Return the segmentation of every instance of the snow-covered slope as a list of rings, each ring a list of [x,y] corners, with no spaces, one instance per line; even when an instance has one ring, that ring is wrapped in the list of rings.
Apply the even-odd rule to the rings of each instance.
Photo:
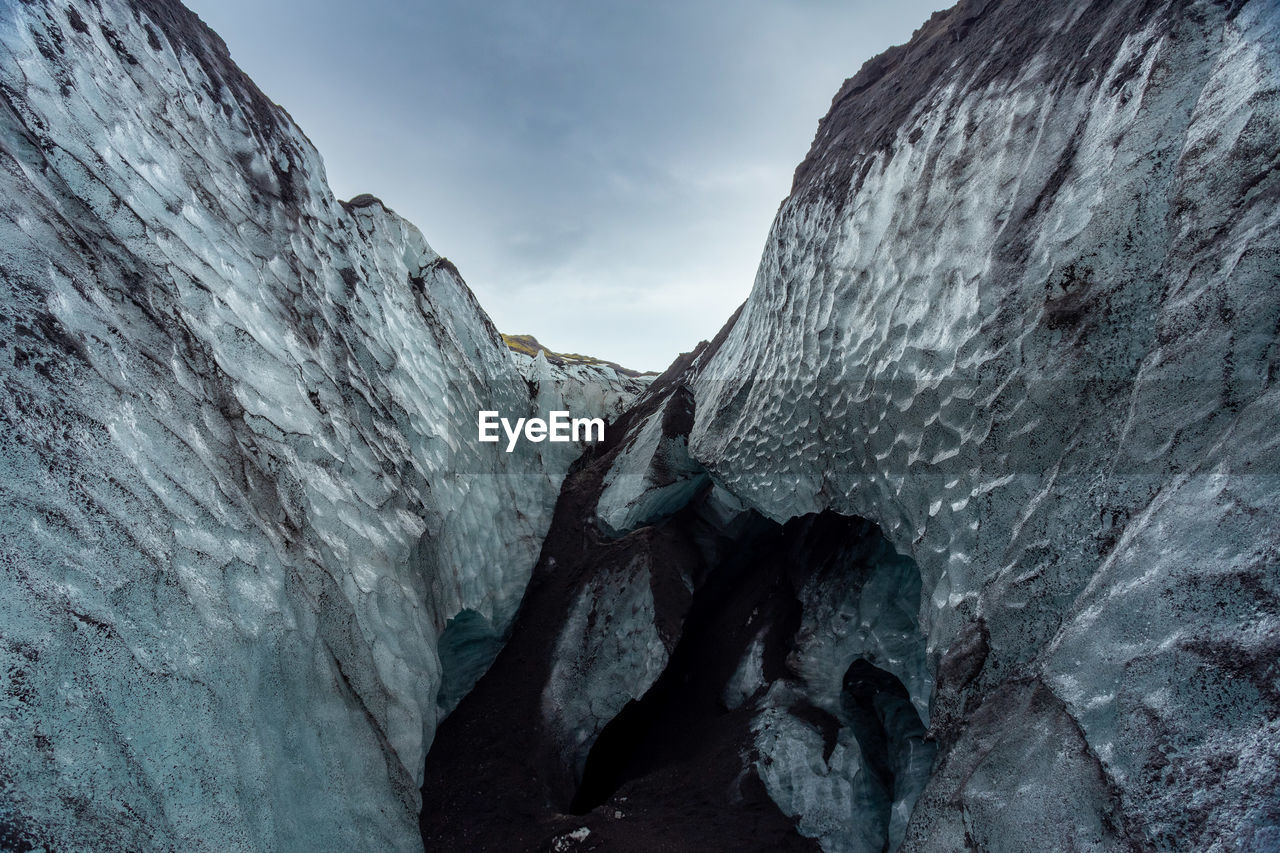
[[[478,409],[534,415],[529,385],[452,265],[430,248],[419,232],[369,196],[340,204],[328,190],[320,158],[293,122],[230,63],[223,43],[179,4],[165,0],[73,0],[69,3],[0,1],[0,639],[0,831],[9,847],[69,850],[415,850],[422,762],[439,714],[436,689],[462,655],[437,656],[437,638],[456,614],[486,637],[501,634],[520,600],[572,452],[512,454],[474,441]]]
[[[1276,383],[1280,315],[1280,5],[1275,2],[966,2],[933,18],[910,43],[868,63],[838,94],[775,222],[752,295],[724,344],[694,387],[697,413],[689,447],[719,485],[778,521],[827,509],[873,519],[922,574],[920,617],[937,686],[931,710],[941,758],[902,849],[954,850],[961,841],[988,850],[1081,849],[1273,849],[1280,841],[1280,696],[1276,668],[1280,644],[1280,388]]]

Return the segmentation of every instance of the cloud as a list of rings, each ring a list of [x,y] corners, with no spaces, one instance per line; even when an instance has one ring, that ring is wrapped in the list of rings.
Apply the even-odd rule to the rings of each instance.
[[[883,2],[652,0],[498,0],[494,2],[370,0],[359,5],[323,0],[190,0],[190,5],[223,35],[239,63],[272,98],[285,105],[323,153],[333,189],[343,198],[371,191],[420,227],[435,249],[455,261],[500,329],[533,333],[554,348],[595,354],[643,369],[662,369],[679,352],[712,335],[749,292],[770,222],[833,94],[864,60],[906,37],[929,16],[936,0]]]

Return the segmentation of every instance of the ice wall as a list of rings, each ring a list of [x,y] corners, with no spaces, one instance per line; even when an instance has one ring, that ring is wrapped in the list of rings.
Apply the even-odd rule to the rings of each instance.
[[[571,453],[506,452],[474,441],[478,409],[535,414],[529,386],[453,266],[430,248],[419,232],[371,197],[335,201],[316,152],[283,110],[269,102],[232,63],[221,41],[178,3],[159,0],[20,2],[0,1],[0,596],[0,832],[12,847],[69,850],[420,850],[417,817],[423,760],[439,714],[437,638],[454,615],[473,614],[500,635],[520,601]]]
[[[772,230],[752,295],[725,343],[698,382],[691,452],[724,487],[776,520],[827,509],[869,518],[918,563],[924,580],[920,614],[938,684],[934,731],[944,749],[903,848],[949,850],[963,837],[988,850],[1041,849],[1046,837],[1063,849],[1270,849],[1280,838],[1280,762],[1276,734],[1280,537],[1280,392],[1275,384],[1280,303],[1280,170],[1280,3],[963,2],[928,22],[909,44],[872,61],[839,92]]]

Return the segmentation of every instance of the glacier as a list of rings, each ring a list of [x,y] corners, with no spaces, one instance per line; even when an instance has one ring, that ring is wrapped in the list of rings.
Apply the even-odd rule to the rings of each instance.
[[[550,530],[510,638],[489,671],[444,723],[427,761],[422,827],[428,849],[573,849],[569,836],[585,828],[592,843],[618,850],[675,849],[814,850],[863,853],[900,841],[930,776],[936,746],[927,734],[933,682],[917,617],[922,577],[914,560],[897,552],[871,522],[827,513],[780,522],[766,518],[722,487],[688,454],[688,435],[696,416],[692,388],[728,334],[677,360],[620,417],[604,444],[587,449],[566,478]]]
[[[1280,648],[1277,355],[1280,96],[1280,5],[1275,2],[966,2],[932,17],[908,43],[870,61],[839,90],[772,228],[750,298],[714,341],[681,358],[621,416],[617,433],[570,472],[512,643],[445,729],[468,748],[432,751],[424,797],[455,816],[423,814],[424,838],[499,850],[504,831],[530,849],[581,826],[609,849],[821,849],[826,851],[1273,850],[1280,841],[1277,652]],[[620,625],[617,575],[642,558],[651,591]],[[497,783],[449,791],[475,754]],[[497,748],[503,727],[536,713],[537,729]],[[480,812],[495,804],[508,818],[499,829],[477,830]]]
[[[451,263],[375,196],[336,200],[306,135],[233,64],[222,40],[173,0],[0,0],[0,838],[0,849],[818,851],[1271,850],[1280,845],[1280,402],[1275,381],[1280,331],[1280,1],[964,0],[864,67],[838,91],[771,229],[750,297],[719,333],[652,378],[500,336]],[[560,409],[610,420],[601,444],[476,443],[479,410],[534,417]]]
[[[949,851],[961,837],[983,850],[1086,849],[1273,849],[1280,839],[1280,754],[1276,749],[1280,455],[1280,392],[1277,388],[1280,85],[1280,3],[964,3],[931,19],[908,44],[869,62],[837,95],[771,231],[752,294],[720,350],[693,385],[698,409],[689,448],[718,484],[773,520],[828,510],[873,520],[922,575],[919,619],[938,693],[931,704],[940,759],[900,849]]]
[[[536,414],[545,404],[610,415],[636,388],[610,371],[567,371],[543,364],[535,376],[506,347],[454,268],[418,231],[370,195],[339,202],[329,190],[320,157],[296,125],[233,65],[221,40],[178,3],[147,0],[57,3],[0,3],[0,381],[0,496],[0,721],[0,825],[12,847],[72,850],[421,850],[417,829],[423,761],[437,721],[497,650],[473,643],[464,663],[448,637],[442,666],[437,640],[459,618],[500,639],[516,610],[576,446],[494,454],[474,442],[476,411],[485,408]]]

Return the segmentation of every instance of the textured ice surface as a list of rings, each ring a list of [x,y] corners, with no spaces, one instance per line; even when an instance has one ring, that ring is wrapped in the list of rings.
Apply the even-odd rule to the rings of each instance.
[[[552,363],[541,350],[535,358],[513,350],[508,353],[517,370],[526,382],[533,410],[544,416],[553,411],[567,411],[570,418],[603,418],[606,422],[606,437],[609,425],[646,387],[650,377],[632,377],[618,373],[606,364]],[[558,488],[568,467],[582,452],[585,442],[551,442],[531,443],[523,440],[524,452],[538,457],[552,482]],[[505,437],[500,444],[506,448]]]
[[[800,550],[819,566],[798,592],[799,619],[786,661],[786,676],[771,682],[762,697],[758,691],[766,682],[762,669],[763,634],[750,644],[725,689],[725,705],[734,709],[752,700],[754,745],[750,761],[772,798],[787,815],[795,817],[800,834],[818,839],[825,850],[849,853],[897,849],[914,806],[929,777],[935,748],[924,740],[934,682],[925,659],[925,641],[917,625],[921,582],[915,562],[896,553],[878,532],[868,526],[827,552],[831,538],[818,534]],[[862,671],[870,668],[882,682],[873,697],[851,685],[850,673]]]
[[[639,554],[631,560],[595,575],[577,597],[557,643],[551,672],[543,697],[543,717],[556,733],[575,772],[580,778],[589,752],[601,730],[631,700],[640,698],[651,687],[668,663],[670,651],[658,630],[646,554]]]
[[[742,657],[726,685],[721,699],[729,710],[735,710],[741,706],[767,684],[763,671],[764,637],[758,633],[748,647],[746,654]]]
[[[692,416],[687,393],[675,393],[637,427],[633,427],[626,444],[605,476],[605,487],[599,498],[596,511],[599,525],[608,535],[617,536],[668,516],[685,506],[709,482],[704,468],[689,457],[687,424],[682,430],[678,424]]]
[[[872,849],[878,850],[887,837],[892,851],[898,848],[909,816],[929,776],[935,749],[921,740],[928,722],[933,679],[926,664],[925,641],[918,627],[920,576],[914,561],[897,554],[881,536],[869,536],[865,554],[858,555],[870,569],[865,575],[854,570],[814,577],[800,593],[803,615],[790,662],[803,684],[805,699],[842,722],[841,737],[849,738],[857,721],[850,716],[844,680],[851,664],[861,659],[897,678],[905,693],[883,722],[893,743],[890,758],[895,781],[891,789],[877,794],[891,819],[880,822]],[[821,833],[802,823],[801,832],[823,838],[823,848],[832,851],[862,848],[842,846],[834,817],[826,817]],[[843,832],[851,836],[865,834],[876,821],[864,811],[845,813]],[[816,813],[828,809],[811,799],[794,806],[795,813],[811,823]],[[842,756],[845,772],[852,769],[868,774],[855,745]],[[818,768],[819,775],[830,776],[832,769],[812,760],[789,771],[793,780],[804,777],[806,767]],[[852,786],[875,790],[863,781],[851,780]],[[763,768],[756,766],[763,779],[769,779]],[[894,725],[901,730],[895,740]]]
[[[106,850],[417,850],[418,780],[439,712],[437,638],[452,617],[472,613],[499,634],[511,619],[535,558],[570,451],[549,458],[474,442],[478,409],[534,414],[529,386],[451,264],[431,250],[420,233],[369,196],[340,204],[328,190],[320,158],[293,123],[230,64],[221,42],[179,5],[150,0],[16,3],[0,2],[0,447],[0,740],[0,812],[30,846]]]
[[[441,712],[446,714],[453,710],[487,669],[502,647],[502,638],[493,624],[477,611],[465,609],[449,620],[439,638],[437,649],[441,667],[441,681],[436,700]]]
[[[816,706],[839,716],[844,674],[854,660],[862,658],[897,677],[906,686],[919,717],[927,724],[933,679],[926,665],[924,639],[918,628],[920,584],[919,570],[912,560],[897,554],[879,535],[870,537],[865,552],[856,555],[870,567],[867,575],[855,570],[821,575],[811,579],[799,595],[804,610],[793,654],[793,668],[806,687],[806,694]]]
[[[990,648],[947,686],[948,708],[966,722],[941,733],[947,747],[906,848],[949,850],[972,828],[981,850],[1041,850],[1046,837],[1083,850],[1142,844],[1184,849],[1263,849],[1280,826],[1280,756],[1274,746],[1280,530],[1280,393],[1275,382],[1280,305],[1280,173],[1275,167],[1280,125],[1280,3],[1254,1],[1227,7],[1196,3],[965,4],[934,19],[910,46],[872,63],[840,93],[774,225],[752,295],[726,342],[699,381],[692,451],[722,485],[776,520],[829,508],[875,520],[924,576],[921,620],[934,666],[972,620],[982,620]]]
[[[827,751],[822,732],[785,710],[801,697],[786,681],[774,682],[752,727],[759,757],[754,765],[771,797],[786,815],[797,818],[797,827],[803,835],[817,839],[826,853],[882,853],[888,828],[874,817],[886,807],[884,792],[869,782],[857,741],[849,728],[840,728],[834,747]]]
[[[521,374],[531,385],[531,392],[537,395],[539,409],[544,411],[567,410],[575,417],[600,416],[611,422],[651,383],[653,376],[630,376],[619,373],[608,365],[588,363],[551,362],[541,350],[535,358],[512,350],[510,355]]]

